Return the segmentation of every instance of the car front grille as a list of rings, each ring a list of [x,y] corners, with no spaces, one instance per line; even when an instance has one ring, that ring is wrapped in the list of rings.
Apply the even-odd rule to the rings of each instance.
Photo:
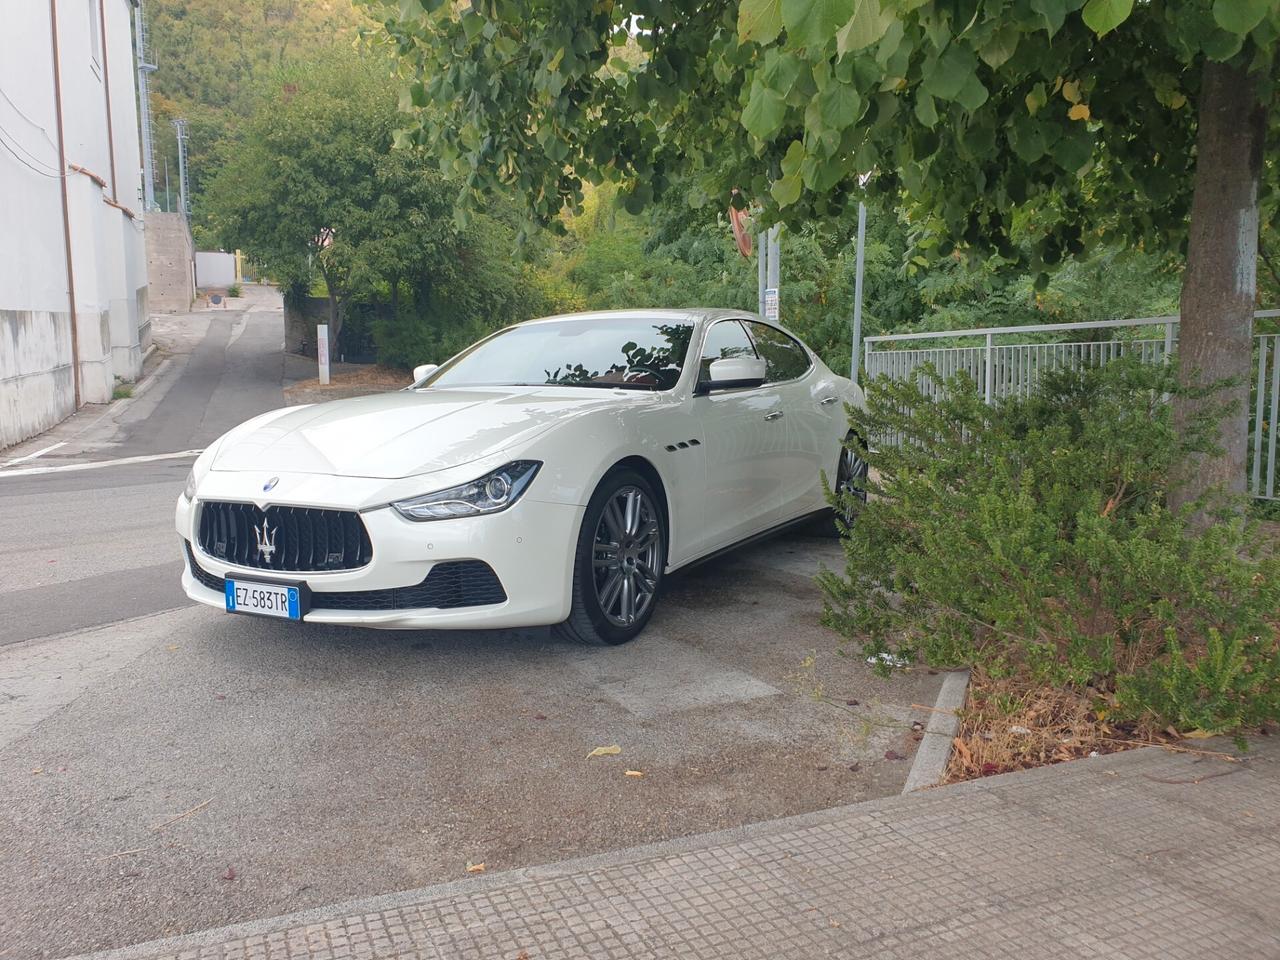
[[[271,506],[264,509],[249,503],[207,501],[200,504],[198,543],[205,554],[237,566],[276,571],[311,572],[350,570],[365,566],[372,559],[372,545],[360,515],[352,511],[286,506]]]
[[[423,581],[413,586],[363,591],[312,591],[310,595],[310,609],[343,610],[357,612],[417,609],[453,609],[501,603],[508,598],[496,574],[488,564],[479,560],[455,560],[436,563]],[[187,557],[193,576],[201,585],[220,594],[225,591],[225,580],[204,570],[197,561],[190,543],[185,542]]]

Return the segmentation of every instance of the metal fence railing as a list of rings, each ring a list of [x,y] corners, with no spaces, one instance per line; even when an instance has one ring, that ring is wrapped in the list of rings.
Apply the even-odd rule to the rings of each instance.
[[[864,338],[865,375],[870,379],[882,374],[894,379],[907,379],[921,365],[932,364],[942,379],[963,371],[981,386],[988,403],[999,397],[1029,394],[1043,371],[1056,368],[1090,366],[1130,354],[1146,362],[1160,362],[1176,350],[1178,319],[1175,315],[1084,323],[1065,323],[875,336]],[[1280,501],[1280,479],[1277,475],[1277,449],[1280,444],[1280,334],[1262,334],[1255,336],[1255,370],[1251,390],[1248,489],[1252,497]],[[1087,331],[1112,331],[1110,340],[1079,339]],[[927,393],[936,397],[940,385],[931,378],[921,384]],[[1256,312],[1257,319],[1279,318],[1280,309]],[[941,341],[946,345],[924,345]],[[1055,339],[1067,335],[1076,339]]]

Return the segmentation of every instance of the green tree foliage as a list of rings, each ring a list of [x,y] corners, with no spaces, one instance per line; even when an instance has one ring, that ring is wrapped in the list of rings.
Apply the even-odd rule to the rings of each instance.
[[[522,0],[445,4],[438,0],[363,0],[383,22],[411,71],[416,141],[430,143],[449,172],[478,187],[514,189],[545,222],[582,200],[581,183],[619,180],[636,209],[688,171],[702,173],[718,197],[738,186],[776,215],[798,222],[844,210],[859,175],[876,174],[868,189],[893,195],[905,186],[920,222],[939,228],[945,253],[961,242],[994,249],[1008,242],[1014,212],[1030,205],[1043,215],[1035,262],[1052,264],[1094,239],[1144,240],[1161,247],[1186,229],[1199,66],[1205,59],[1243,64],[1260,77],[1259,100],[1271,104],[1280,11],[1271,0],[1174,0],[1138,6],[1116,0],[847,0],[725,0],[711,3],[538,3]],[[642,56],[619,56],[634,43]]]
[[[179,117],[188,119],[189,170],[193,196],[201,194],[205,179],[213,173],[219,142],[233,135],[239,123],[252,114],[264,83],[290,60],[312,56],[316,51],[334,46],[335,40],[355,40],[357,28],[370,22],[346,0],[147,0],[145,11],[149,28],[149,56],[159,69],[151,75],[152,105],[156,128],[157,197],[162,193],[164,161],[168,159],[174,205],[177,201],[177,152],[170,120]]]
[[[895,212],[874,200],[869,211],[864,288],[864,334],[1093,320],[1175,313],[1180,276],[1173,258],[1103,248],[1088,258],[1071,258],[1054,270],[1048,289],[1035,290],[1034,277],[1014,262],[996,256],[977,261],[957,254],[928,263],[909,262],[910,234]],[[588,188],[580,214],[566,217],[567,234],[544,274],[547,291],[559,291],[558,302],[565,309],[714,305],[756,309],[756,262],[739,256],[725,216],[709,204],[690,211],[687,203],[694,190],[676,190],[642,214],[630,215],[612,205],[612,188]],[[832,218],[783,234],[781,318],[839,372],[849,371],[856,221],[852,218]]]
[[[1037,393],[986,405],[977,386],[962,376],[947,382],[944,397],[932,399],[919,382],[878,381],[869,385],[867,411],[854,411],[855,426],[874,443],[862,447],[874,477],[866,504],[846,496],[840,507],[858,511],[845,539],[846,570],[820,577],[827,598],[826,621],[872,657],[886,652],[939,666],[980,665],[987,671],[1099,692],[1129,716],[1183,729],[1230,730],[1280,717],[1280,556],[1268,555],[1256,529],[1239,519],[1224,519],[1197,538],[1186,536],[1187,515],[1164,506],[1179,457],[1211,445],[1213,415],[1176,430],[1165,394],[1180,390],[1172,369],[1119,359],[1083,373],[1045,376]],[[873,442],[893,433],[900,443]]]
[[[765,206],[765,218],[797,224],[841,214],[860,193],[907,198],[921,255],[946,256],[957,246],[1017,257],[1014,230],[1019,217],[1037,224],[1025,248],[1037,273],[1099,243],[1125,243],[1162,251],[1188,249],[1181,341],[1187,378],[1236,378],[1235,411],[1222,425],[1223,455],[1198,461],[1189,475],[1241,489],[1247,425],[1242,402],[1256,284],[1258,197],[1275,191],[1275,165],[1262,162],[1264,138],[1274,134],[1280,5],[1273,0],[870,0],[714,0],[708,3],[499,0],[362,0],[378,15],[410,74],[411,141],[430,145],[446,172],[477,192],[512,191],[544,222],[583,200],[583,182],[617,181],[629,210],[637,210],[687,175],[700,177],[708,194],[728,200],[732,187]],[[1188,223],[1194,196],[1200,213]]]
[[[525,267],[511,259],[515,233],[502,221],[482,212],[464,230],[455,225],[451,206],[458,187],[448,183],[416,153],[391,148],[396,117],[395,87],[384,59],[360,55],[345,45],[324,51],[314,60],[288,64],[276,72],[239,137],[224,144],[224,157],[202,200],[201,212],[223,243],[243,249],[288,291],[307,291],[319,277],[330,300],[330,322],[336,338],[352,304],[384,306],[374,330],[383,360],[408,366],[426,359],[441,359],[442,345],[462,346],[477,332],[532,315],[541,304],[524,281]]]

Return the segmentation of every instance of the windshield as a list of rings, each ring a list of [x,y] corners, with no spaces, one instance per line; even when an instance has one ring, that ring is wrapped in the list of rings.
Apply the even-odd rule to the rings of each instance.
[[[442,387],[516,385],[559,385],[592,388],[616,388],[642,390],[667,390],[673,388],[679,379],[693,331],[692,323],[639,319],[583,318],[545,322],[509,328],[473,346],[426,379],[420,386]]]

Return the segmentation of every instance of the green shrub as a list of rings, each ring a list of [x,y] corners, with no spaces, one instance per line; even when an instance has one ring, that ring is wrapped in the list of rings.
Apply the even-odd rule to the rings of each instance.
[[[241,285],[238,283],[234,283],[227,289],[227,296],[230,298],[238,298],[243,295]]]
[[[846,571],[822,573],[826,622],[870,656],[888,653],[937,666],[978,665],[990,673],[1095,692],[1126,718],[1184,729],[1225,730],[1280,717],[1280,558],[1267,553],[1257,527],[1220,501],[1215,523],[1201,533],[1165,507],[1173,463],[1186,452],[1210,450],[1208,416],[1177,432],[1166,397],[1179,389],[1171,368],[1123,360],[1079,373],[1046,373],[1036,393],[987,405],[968,377],[952,377],[931,400],[926,370],[917,382],[878,381],[868,386],[866,411],[852,411],[852,425],[861,437],[879,438],[863,451],[873,470],[868,501],[845,532]]]

